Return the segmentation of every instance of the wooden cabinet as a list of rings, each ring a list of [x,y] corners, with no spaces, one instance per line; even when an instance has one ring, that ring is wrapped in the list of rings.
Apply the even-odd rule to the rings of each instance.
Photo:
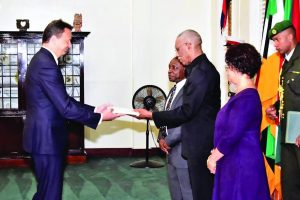
[[[42,32],[19,32],[15,31],[11,32],[2,32],[0,34],[0,157],[21,157],[27,154],[22,150],[22,133],[24,120],[26,117],[26,113],[24,87],[26,71],[30,61],[36,52],[41,48],[42,36]],[[83,58],[84,48],[84,40],[90,32],[72,32],[72,46],[68,54],[58,59],[64,79],[66,88],[69,95],[73,97],[80,102],[84,102],[84,62]],[[68,122],[69,138],[69,155],[85,155],[84,150],[84,130],[83,125],[71,121]]]

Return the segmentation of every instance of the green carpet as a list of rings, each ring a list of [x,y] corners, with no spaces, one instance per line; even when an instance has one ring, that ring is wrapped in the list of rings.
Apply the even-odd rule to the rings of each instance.
[[[170,199],[167,182],[166,173],[166,167],[158,168],[133,168],[128,165],[133,162],[139,160],[143,160],[143,158],[88,158],[88,162],[84,164],[74,165],[68,165],[65,170],[63,194],[63,200],[137,200],[166,200]],[[36,182],[33,174],[30,168],[0,168],[0,200],[30,200],[35,192],[36,190]],[[165,163],[165,160],[159,157],[155,157],[154,160]]]

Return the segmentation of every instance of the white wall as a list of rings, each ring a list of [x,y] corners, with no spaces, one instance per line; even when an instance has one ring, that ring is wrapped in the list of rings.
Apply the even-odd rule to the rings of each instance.
[[[260,45],[261,36],[262,28],[262,22],[264,15],[263,17],[261,11],[262,1],[264,0],[234,0],[236,1],[232,1],[232,35],[234,35],[244,40],[244,41],[253,44],[259,51]]]
[[[185,29],[193,29],[199,32],[203,39],[203,48],[205,52],[221,73],[222,81],[222,105],[227,101],[227,94],[226,79],[224,73],[224,49],[220,32],[219,24],[222,0],[213,1],[197,0],[87,0],[58,0],[46,1],[32,0],[28,1],[16,0],[0,0],[0,15],[2,19],[0,31],[16,31],[15,19],[30,19],[30,31],[42,31],[51,20],[60,18],[72,24],[74,13],[83,13],[83,24],[82,31],[91,31],[85,42],[85,103],[96,105],[109,102],[117,106],[130,107],[133,94],[140,87],[147,84],[157,85],[167,93],[170,86],[167,77],[167,70],[170,59],[175,55],[174,44],[177,35]],[[85,148],[145,148],[145,131],[146,125],[144,120],[138,120],[127,117],[122,117],[115,121],[102,123],[96,130],[85,128]],[[258,42],[252,37],[257,31],[250,26],[243,26],[240,22],[236,31],[249,33],[244,40]],[[254,6],[247,1],[247,7],[250,6],[251,15],[240,15],[239,19],[255,23],[255,7],[259,0],[255,0]],[[152,130],[156,137],[157,131],[152,122]],[[150,146],[154,147],[154,143],[150,137]],[[236,9],[245,9],[244,4]]]

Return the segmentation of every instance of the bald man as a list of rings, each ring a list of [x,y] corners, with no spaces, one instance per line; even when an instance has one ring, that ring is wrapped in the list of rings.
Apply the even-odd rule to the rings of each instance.
[[[206,166],[206,160],[213,146],[213,136],[215,119],[221,103],[220,96],[220,75],[212,63],[208,59],[202,50],[202,40],[200,35],[194,30],[185,30],[176,37],[175,47],[178,58],[185,67],[186,75],[186,82],[183,88],[183,104],[175,109],[167,111],[155,112],[150,112],[144,109],[136,109],[140,114],[139,118],[153,119],[157,127],[167,126],[169,128],[176,127],[181,125],[182,131],[182,155],[187,159],[188,167],[192,190],[194,200],[211,200],[212,196],[213,182],[213,178]]]

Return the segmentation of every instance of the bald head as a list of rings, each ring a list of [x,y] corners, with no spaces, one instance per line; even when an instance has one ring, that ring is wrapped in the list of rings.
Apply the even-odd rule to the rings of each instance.
[[[202,47],[202,40],[200,34],[193,30],[189,29],[184,31],[178,35],[176,40],[175,47],[177,54],[178,58],[184,65],[188,65],[189,64],[197,57],[202,54],[203,54]]]
[[[289,34],[291,34],[295,42],[296,40],[297,42],[296,35],[296,31],[294,27],[291,27],[289,28],[285,31]]]
[[[195,46],[199,46],[201,48],[202,43],[202,39],[199,33],[193,30],[189,29],[187,30],[186,30],[181,33],[176,37],[178,38],[182,38],[180,39],[187,41],[185,42],[189,42]]]

